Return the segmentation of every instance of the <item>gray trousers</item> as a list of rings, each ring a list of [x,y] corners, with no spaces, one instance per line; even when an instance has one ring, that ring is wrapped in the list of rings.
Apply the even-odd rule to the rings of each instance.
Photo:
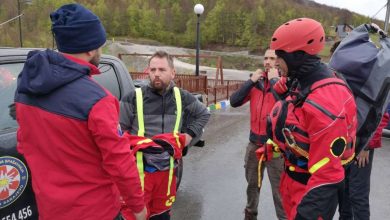
[[[245,176],[248,183],[247,190],[247,202],[246,206],[247,212],[251,215],[251,219],[257,219],[259,199],[260,195],[260,189],[258,186],[258,160],[256,157],[255,151],[260,147],[250,142],[247,147],[245,158]],[[265,167],[266,167],[271,186],[273,198],[276,214],[279,220],[283,220],[287,219],[284,212],[279,191],[281,175],[283,171],[284,167],[284,162],[283,158],[275,158],[267,162],[263,162],[261,169],[261,174],[263,182],[264,176],[263,177]]]

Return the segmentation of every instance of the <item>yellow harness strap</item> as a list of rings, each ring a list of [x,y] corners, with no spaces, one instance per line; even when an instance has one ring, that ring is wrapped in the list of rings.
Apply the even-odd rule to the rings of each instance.
[[[174,136],[175,136],[178,147],[181,148],[181,144],[180,143],[178,134],[180,123],[182,111],[182,103],[181,96],[179,88],[175,87],[173,88],[174,92],[175,99],[176,105],[176,119],[175,126],[173,132]]]
[[[145,132],[143,112],[143,96],[141,88],[137,88],[135,89],[136,95],[136,105],[137,111],[138,127],[138,136],[142,136],[143,137]]]
[[[141,151],[137,151],[139,152],[136,152],[136,161],[137,161],[136,163],[140,178],[141,185],[143,192],[144,190],[144,179],[145,175],[144,172],[143,157],[143,153]]]
[[[174,170],[174,159],[171,155],[170,160],[170,165],[169,174],[168,185],[167,196],[169,196],[171,192],[171,188],[173,176]]]
[[[182,147],[179,140],[179,129],[182,112],[182,103],[180,91],[178,87],[173,87],[174,95],[176,103],[176,120],[173,132],[174,137],[176,138],[176,142],[179,148]],[[145,130],[144,122],[143,105],[143,97],[141,88],[135,88],[136,96],[136,102],[138,125],[138,136],[144,136]],[[140,177],[142,189],[144,190],[144,181],[145,173],[144,175],[143,157],[143,153],[139,151],[136,155],[137,163],[137,167]],[[171,188],[174,172],[174,159],[171,155],[170,159],[169,176],[167,195],[168,197],[171,192]]]
[[[175,126],[173,132],[173,134],[176,139],[177,146],[180,148],[182,147],[179,140],[179,134],[178,136],[182,110],[182,103],[181,96],[179,88],[175,87],[173,87],[174,94],[175,98],[176,106],[176,117]],[[170,160],[169,178],[168,185],[167,196],[169,196],[171,192],[171,188],[174,172],[174,159],[171,155]]]
[[[258,167],[258,188],[261,188],[262,182],[262,177],[261,173],[262,161],[264,157],[264,154],[262,154],[259,160]]]

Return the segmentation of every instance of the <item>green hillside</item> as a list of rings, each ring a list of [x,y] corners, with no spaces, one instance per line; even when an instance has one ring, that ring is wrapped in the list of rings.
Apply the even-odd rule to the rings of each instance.
[[[309,17],[322,21],[328,36],[333,35],[333,25],[347,23],[355,26],[366,22],[370,22],[368,18],[351,12],[322,5],[306,0],[202,0],[79,0],[78,2],[83,4],[99,15],[103,22],[109,37],[118,37],[147,39],[160,42],[163,44],[194,48],[195,42],[196,16],[193,11],[193,7],[197,2],[204,5],[205,11],[201,18],[201,38],[202,48],[215,48],[223,46],[240,47],[251,49],[265,48],[274,30],[281,24],[293,18],[300,17]],[[23,47],[52,47],[53,43],[50,27],[49,13],[64,3],[75,2],[67,0],[31,0],[27,2],[23,0],[19,0],[21,4],[21,10],[24,14],[22,22]],[[19,22],[15,20],[7,24],[1,26],[0,46],[19,46]],[[17,0],[0,0],[0,23],[18,15]]]

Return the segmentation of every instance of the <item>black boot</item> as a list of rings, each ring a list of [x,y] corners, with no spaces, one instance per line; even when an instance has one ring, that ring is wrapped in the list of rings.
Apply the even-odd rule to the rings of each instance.
[[[257,220],[257,216],[252,213],[246,208],[244,211],[245,215],[244,220]]]

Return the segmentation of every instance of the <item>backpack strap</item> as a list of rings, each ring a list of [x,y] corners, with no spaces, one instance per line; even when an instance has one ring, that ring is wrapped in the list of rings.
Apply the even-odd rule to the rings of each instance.
[[[269,80],[270,84],[270,91],[274,97],[276,101],[278,101],[282,99],[282,98],[273,88],[275,84],[276,84],[278,80],[274,79],[270,79],[272,80]]]

